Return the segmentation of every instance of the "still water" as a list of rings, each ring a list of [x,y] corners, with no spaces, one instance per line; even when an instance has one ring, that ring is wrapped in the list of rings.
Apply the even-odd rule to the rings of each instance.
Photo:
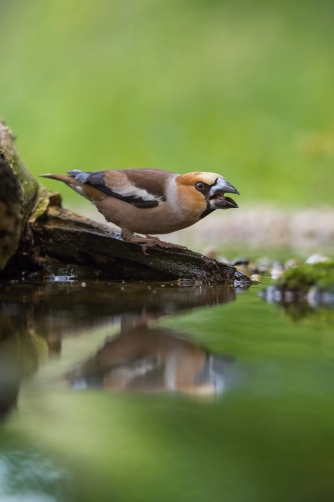
[[[1,284],[0,292],[0,502],[118,501],[243,502],[332,502],[334,498],[334,312],[329,308],[290,305],[284,306],[265,303],[258,295],[264,286],[258,285],[245,290],[228,287],[196,287],[173,284],[80,283],[67,282]]]

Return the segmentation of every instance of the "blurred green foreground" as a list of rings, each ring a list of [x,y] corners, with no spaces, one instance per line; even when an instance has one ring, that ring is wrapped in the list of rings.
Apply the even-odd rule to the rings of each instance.
[[[293,311],[266,304],[258,295],[263,286],[255,286],[241,294],[227,289],[224,294],[217,288],[196,288],[188,287],[120,284],[74,283],[52,283],[44,284],[13,284],[0,290],[3,307],[2,320],[7,319],[8,330],[24,323],[24,311],[30,327],[29,334],[22,329],[20,350],[4,353],[5,339],[1,341],[0,387],[3,393],[5,380],[14,383],[7,368],[14,374],[20,360],[26,370],[36,371],[32,364],[39,349],[39,373],[34,377],[15,384],[19,394],[17,410],[13,409],[0,428],[0,501],[6,502],[332,502],[334,498],[334,410],[333,391],[334,373],[333,310],[326,308],[318,309],[305,305]],[[119,345],[95,366],[94,380],[81,379],[80,367],[99,350],[114,341],[123,339],[122,351]],[[202,350],[222,361],[221,367],[209,365],[205,375],[198,362]],[[58,351],[43,357],[42,349],[52,340],[59,340]],[[125,328],[123,336],[118,325],[112,325],[112,315],[117,312],[126,312],[118,317]],[[79,377],[73,387],[64,379],[69,370]],[[130,356],[138,338],[142,347],[136,358]],[[154,355],[144,342],[150,331],[150,346],[158,348]],[[144,321],[155,315],[163,317],[146,325]],[[129,387],[129,376],[142,385]],[[203,305],[191,311],[187,310],[191,304]],[[26,302],[19,301],[22,291]],[[215,388],[208,386],[208,382],[215,382]],[[171,349],[166,358],[166,347]]]
[[[295,1],[142,0],[138,1],[36,0],[0,0],[0,47],[1,63],[0,86],[0,114],[17,135],[21,157],[33,173],[60,172],[75,168],[94,170],[130,167],[155,167],[183,172],[201,170],[220,172],[241,191],[243,202],[274,202],[286,207],[328,205],[333,203],[334,113],[334,58],[333,3],[325,0]],[[49,188],[63,191],[67,201],[81,200],[73,193],[55,182],[46,181]]]

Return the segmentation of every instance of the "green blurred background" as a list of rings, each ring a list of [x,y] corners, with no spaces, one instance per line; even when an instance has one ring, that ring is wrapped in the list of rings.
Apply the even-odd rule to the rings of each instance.
[[[18,137],[18,147],[22,158],[33,173],[60,172],[75,168],[94,170],[130,167],[155,167],[182,172],[202,170],[220,172],[241,191],[243,203],[265,201],[287,207],[333,205],[334,115],[334,32],[333,28],[334,2],[326,0],[273,1],[255,0],[59,0],[0,0],[0,49],[1,61],[0,84],[0,113]],[[75,194],[56,182],[45,181],[49,188],[62,191],[69,202],[79,200]]]

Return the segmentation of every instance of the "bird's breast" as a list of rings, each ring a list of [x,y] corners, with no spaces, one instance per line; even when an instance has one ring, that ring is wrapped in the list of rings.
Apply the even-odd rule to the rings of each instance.
[[[112,197],[109,197],[96,204],[97,209],[103,214],[107,221],[111,222],[122,228],[125,228],[131,231],[146,234],[161,234],[170,233],[192,225],[200,219],[200,215],[199,211],[181,211],[178,213],[172,205],[166,202],[154,208],[138,208],[132,205]]]

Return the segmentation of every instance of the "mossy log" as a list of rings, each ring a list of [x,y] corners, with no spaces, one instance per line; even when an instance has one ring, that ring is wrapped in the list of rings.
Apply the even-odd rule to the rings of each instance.
[[[5,267],[8,261],[15,253],[18,247],[21,233],[22,219],[23,214],[22,209],[23,200],[18,181],[15,175],[9,165],[0,151],[0,270]]]
[[[34,274],[47,274],[63,275],[64,271],[80,278],[94,278],[114,280],[162,280],[189,279],[206,283],[223,283],[232,284],[236,282],[250,283],[248,277],[238,272],[232,267],[188,250],[179,249],[151,248],[148,256],[144,255],[140,244],[126,242],[121,239],[119,232],[111,230],[107,225],[99,224],[62,208],[60,195],[49,191],[37,182],[22,163],[14,146],[14,136],[4,123],[0,121],[0,186],[5,187],[0,193],[0,209],[9,217],[1,218],[0,229],[0,278],[15,279]]]

